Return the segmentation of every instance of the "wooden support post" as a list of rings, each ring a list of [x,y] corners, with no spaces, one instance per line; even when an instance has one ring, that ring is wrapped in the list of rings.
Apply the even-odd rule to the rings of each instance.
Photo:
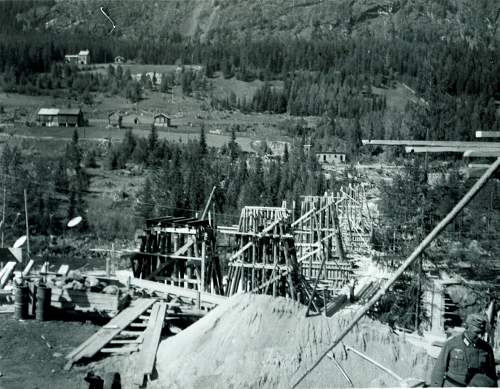
[[[200,283],[201,283],[200,287],[200,291],[205,292],[205,282],[206,262],[206,244],[205,240],[202,241],[201,266],[201,278]]]
[[[273,239],[273,259],[274,267],[277,268],[278,264],[278,259],[279,253],[278,248],[278,241],[275,239]],[[273,288],[272,293],[273,293],[273,297],[277,297],[278,288],[278,284],[279,278],[278,280],[274,281],[272,285]],[[274,235],[276,236],[278,232],[278,228],[276,226],[274,229]]]
[[[29,235],[29,228],[28,217],[27,198],[27,192],[25,188],[24,190],[24,198],[25,212],[25,216],[26,234],[27,252],[27,256],[29,260],[30,258],[30,245],[29,240],[30,242]]]
[[[255,275],[256,270],[255,267],[256,263],[257,249],[255,241],[252,247],[252,261],[251,280],[251,287],[248,289],[250,290],[254,288],[255,286]]]

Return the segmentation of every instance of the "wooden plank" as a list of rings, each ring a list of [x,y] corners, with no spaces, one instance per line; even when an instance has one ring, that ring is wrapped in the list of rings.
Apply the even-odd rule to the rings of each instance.
[[[95,355],[100,350],[119,333],[123,330],[133,321],[154,303],[157,299],[139,299],[132,302],[131,306],[123,311],[108,323],[109,327],[113,326],[117,328],[101,329],[79,346],[69,353],[65,358],[69,360],[64,369],[69,369],[73,363],[84,357],[89,358]]]
[[[62,276],[66,276],[68,274],[69,270],[69,265],[64,264],[62,265],[61,265],[57,272],[57,275]]]
[[[500,137],[500,131],[476,131],[475,135],[477,139],[478,138],[485,138]]]
[[[22,273],[23,278],[24,277],[28,276],[34,264],[34,260],[30,260],[26,266]]]
[[[0,279],[2,278],[7,268],[6,267],[5,265],[0,271]]]
[[[464,146],[468,148],[482,148],[486,147],[491,148],[500,148],[500,142],[485,142],[473,141],[469,142],[463,141],[426,141],[404,140],[368,140],[364,139],[366,140],[362,140],[363,145],[370,145],[393,146],[421,146],[444,147],[449,147]]]
[[[144,334],[144,341],[137,359],[138,363],[136,368],[135,381],[136,385],[142,385],[144,381],[144,375],[148,375],[152,374],[158,346],[164,321],[167,304],[163,302],[157,302],[153,307],[149,322]]]
[[[197,290],[178,287],[171,285],[163,284],[158,282],[140,279],[138,278],[130,278],[130,285],[140,288],[146,289],[152,291],[175,295],[177,296],[184,297],[194,300],[198,300],[198,294],[200,294],[201,301],[209,303],[215,305],[221,304],[227,300],[227,297],[220,295],[216,295],[205,292],[198,292]]]
[[[190,238],[184,245],[171,255],[174,256],[179,256],[183,254],[193,245],[194,241],[194,240]],[[154,279],[154,277],[160,274],[170,263],[171,262],[166,262],[163,264],[150,274],[148,275],[148,279]],[[167,257],[172,257],[169,255],[167,255]]]
[[[114,348],[103,348],[99,351],[103,353],[123,354],[127,354],[138,351],[140,346],[136,345],[131,345],[133,346]]]
[[[239,256],[245,251],[253,245],[253,243],[254,242],[250,241],[242,247],[234,254],[230,257],[228,261],[230,262],[234,260]]]
[[[11,261],[6,264],[4,269],[3,274],[0,280],[0,289],[2,289],[8,281],[10,278],[12,274],[17,263],[18,262]]]

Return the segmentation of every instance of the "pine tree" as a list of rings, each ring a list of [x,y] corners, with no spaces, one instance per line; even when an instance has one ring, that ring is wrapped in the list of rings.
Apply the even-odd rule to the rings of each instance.
[[[206,141],[205,131],[205,127],[204,123],[202,123],[200,129],[199,148],[199,152],[201,157],[205,157],[208,153],[208,147]]]

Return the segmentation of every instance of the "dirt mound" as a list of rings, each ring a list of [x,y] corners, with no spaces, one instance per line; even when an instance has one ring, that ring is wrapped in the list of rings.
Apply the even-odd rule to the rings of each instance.
[[[227,387],[241,388],[289,387],[318,357],[331,343],[335,335],[347,325],[352,315],[349,311],[342,312],[329,319],[321,316],[304,318],[305,308],[296,302],[282,298],[274,299],[268,296],[254,295],[236,295],[181,333],[162,342],[157,353],[156,366],[158,377],[147,387],[158,388],[172,387],[187,388]],[[412,377],[426,379],[426,371],[430,369],[429,359],[425,352],[406,342],[404,338],[391,332],[389,328],[366,318],[344,339],[344,343],[364,353],[404,378]],[[339,345],[334,351],[335,357],[356,387],[376,387],[405,385],[393,377]],[[331,359],[325,358],[321,363],[302,383],[302,387],[345,387],[350,385]]]

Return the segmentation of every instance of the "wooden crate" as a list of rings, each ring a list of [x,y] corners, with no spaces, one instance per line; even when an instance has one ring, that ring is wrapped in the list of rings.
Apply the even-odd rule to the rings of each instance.
[[[81,311],[87,311],[100,312],[113,317],[121,308],[123,300],[121,294],[115,295],[95,292],[91,292],[86,290],[80,290],[64,289],[52,287],[51,306],[62,309],[71,309]]]

